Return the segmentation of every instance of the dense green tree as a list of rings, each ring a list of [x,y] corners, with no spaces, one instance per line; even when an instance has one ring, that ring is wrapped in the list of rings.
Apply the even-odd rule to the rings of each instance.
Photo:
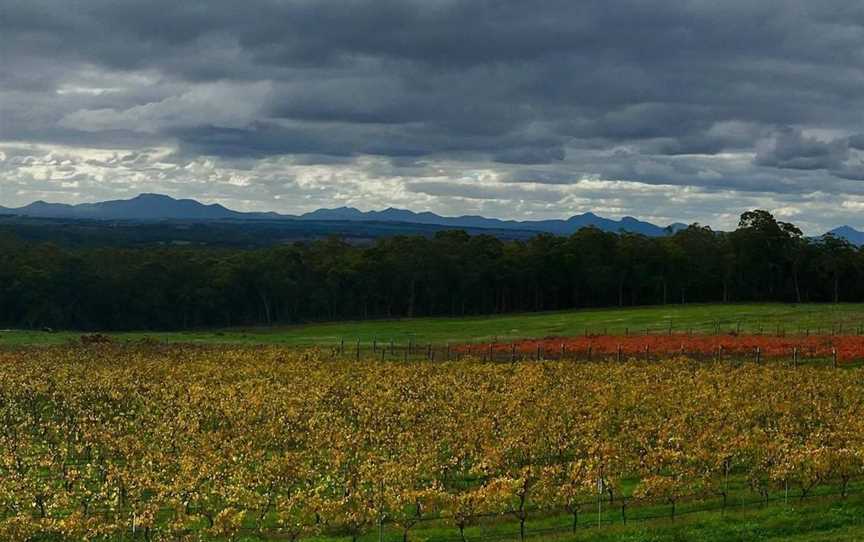
[[[441,231],[430,237],[396,236],[358,245],[336,238],[252,250],[191,247],[117,248],[62,248],[55,245],[0,237],[0,325],[7,327],[94,329],[185,329],[193,327],[283,323],[323,320],[478,314],[644,304],[769,300],[787,302],[864,301],[864,252],[834,235],[808,240],[795,225],[778,221],[769,212],[757,210],[742,214],[738,229],[724,234],[696,224],[661,239],[585,228],[566,238],[542,233],[526,241],[504,241],[490,235],[469,235],[461,231]]]

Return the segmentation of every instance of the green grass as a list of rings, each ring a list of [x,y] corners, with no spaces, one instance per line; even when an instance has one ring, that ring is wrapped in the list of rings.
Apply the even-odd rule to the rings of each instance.
[[[754,503],[752,497],[745,506],[733,506],[721,511],[716,505],[684,507],[674,519],[669,516],[667,506],[651,506],[630,510],[630,520],[625,524],[620,520],[618,508],[603,508],[602,524],[598,529],[596,507],[582,510],[576,532],[571,532],[571,516],[554,514],[545,518],[530,513],[526,528],[527,540],[566,542],[674,542],[693,541],[716,542],[739,541],[791,541],[795,542],[864,541],[864,495],[857,494],[843,500],[836,496],[818,496],[803,501],[790,497],[787,502],[778,497],[767,504]],[[468,542],[519,540],[518,523],[509,515],[483,521],[466,529],[465,534]],[[410,531],[409,542],[460,542],[457,528],[443,521],[435,521],[428,525],[421,522]],[[401,542],[401,533],[395,527],[387,527],[383,537],[384,542]],[[377,529],[373,529],[359,538],[359,542],[375,542],[379,540]],[[349,542],[349,538],[320,536],[314,542]],[[246,535],[239,538],[246,542],[261,542],[261,538]]]
[[[259,344],[279,344],[305,346],[335,344],[344,339],[348,345],[359,339],[363,343],[395,341],[403,344],[412,338],[417,343],[435,343],[504,340],[553,336],[572,336],[586,332],[615,334],[667,331],[670,325],[675,331],[713,332],[718,321],[722,332],[735,331],[739,325],[742,332],[775,332],[778,326],[789,334],[809,329],[811,333],[821,330],[825,332],[842,325],[845,333],[855,333],[859,325],[864,325],[864,304],[695,304],[657,306],[617,309],[594,309],[461,318],[424,318],[393,320],[378,320],[325,323],[292,326],[237,328],[180,332],[130,332],[109,334],[117,340],[139,340],[147,337],[169,342]],[[0,332],[0,344],[13,346],[59,344],[78,339],[80,332],[50,332],[13,330]]]
[[[579,542],[667,542],[690,541],[716,542],[739,541],[776,541],[805,542],[828,541],[859,541],[864,539],[864,502],[860,499],[851,499],[847,501],[824,501],[777,503],[767,506],[723,512],[702,512],[674,519],[660,519],[601,529],[587,529],[574,535],[549,536],[544,539]]]

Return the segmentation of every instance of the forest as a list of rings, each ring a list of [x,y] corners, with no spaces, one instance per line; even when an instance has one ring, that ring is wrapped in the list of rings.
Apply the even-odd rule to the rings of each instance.
[[[0,238],[0,326],[39,329],[114,330],[158,330],[247,325],[265,325],[334,320],[492,314],[591,307],[753,301],[800,302],[851,302],[864,300],[864,251],[831,234],[815,239],[806,237],[795,225],[777,220],[765,210],[745,211],[735,231],[721,233],[696,223],[671,235],[657,238],[585,228],[568,237],[541,234],[527,240],[503,240],[490,235],[471,235],[462,231],[440,231],[431,236],[393,236],[360,246],[335,238],[256,249],[185,247],[62,247],[52,243],[27,241],[8,235]]]

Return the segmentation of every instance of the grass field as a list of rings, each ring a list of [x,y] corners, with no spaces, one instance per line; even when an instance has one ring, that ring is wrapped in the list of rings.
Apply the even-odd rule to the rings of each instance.
[[[735,541],[844,542],[860,541],[864,536],[864,503],[860,498],[847,501],[793,503],[786,505],[781,503],[754,509],[743,509],[722,514],[717,512],[703,512],[675,519],[665,519],[595,530],[586,530],[575,535],[564,535],[544,538],[550,540],[582,542],[673,542],[686,541],[719,542]]]
[[[747,507],[731,507],[725,511],[712,510],[684,513],[673,519],[669,517],[657,517],[647,520],[634,519],[625,524],[615,517],[615,510],[603,516],[612,518],[612,525],[606,520],[601,528],[596,527],[596,513],[586,509],[582,522],[574,534],[567,527],[568,517],[558,517],[537,521],[527,531],[527,538],[535,540],[552,540],[560,542],[722,542],[735,541],[850,542],[864,540],[864,497],[854,496],[844,500],[820,498],[803,501],[791,498],[787,503],[780,500],[764,505],[751,505]],[[466,532],[466,540],[518,540],[518,525],[511,522],[498,524],[488,529],[473,528]],[[452,528],[417,528],[412,534],[411,539],[433,542],[460,542]],[[395,532],[385,536],[386,542],[395,542],[400,539]],[[377,536],[369,535],[360,542],[376,542]]]
[[[574,336],[585,332],[617,334],[667,331],[670,326],[677,331],[714,332],[718,325],[721,332],[736,331],[773,333],[779,328],[790,334],[808,329],[811,333],[837,331],[856,334],[859,325],[864,325],[864,304],[694,304],[627,308],[595,309],[462,318],[427,318],[341,322],[265,328],[237,328],[180,332],[127,332],[109,334],[117,340],[139,340],[147,337],[168,342],[260,344],[279,344],[305,346],[335,344],[344,339],[348,344],[359,340],[364,344],[392,341],[403,343],[413,339],[416,343],[485,342],[495,338],[502,340],[556,336]],[[60,344],[77,339],[81,333],[64,331],[53,333],[23,330],[0,330],[0,346]]]

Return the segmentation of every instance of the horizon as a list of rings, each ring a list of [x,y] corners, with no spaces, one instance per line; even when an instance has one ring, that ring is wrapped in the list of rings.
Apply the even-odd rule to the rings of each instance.
[[[234,2],[89,2],[72,4],[49,0],[7,5],[0,23],[5,67],[0,88],[0,201],[11,208],[42,200],[69,204],[127,198],[144,191],[216,203],[241,211],[273,211],[289,215],[331,207],[422,209],[444,216],[477,215],[505,220],[540,220],[591,212],[610,218],[631,216],[657,224],[700,222],[721,230],[734,227],[742,209],[765,209],[811,233],[841,225],[864,228],[864,103],[863,12],[857,2],[842,1],[824,5],[798,0],[710,3],[682,0],[590,4],[553,0],[537,7],[506,0],[492,3],[361,0],[348,6],[335,2],[276,2],[241,11]]]
[[[318,211],[337,211],[342,210],[357,211],[361,213],[381,213],[389,211],[409,212],[415,215],[421,215],[429,213],[445,219],[478,218],[498,220],[508,222],[526,223],[549,220],[555,220],[566,221],[577,217],[590,216],[596,218],[620,222],[629,219],[637,221],[662,228],[674,226],[689,226],[693,224],[680,221],[675,221],[667,223],[656,223],[642,217],[627,215],[617,217],[599,214],[592,211],[588,211],[556,217],[540,219],[516,219],[479,215],[451,215],[435,213],[428,210],[417,210],[393,207],[361,209],[356,207],[347,206],[333,207],[322,207],[294,214],[277,212],[265,209],[252,211],[240,211],[222,203],[201,201],[195,198],[183,198],[161,193],[149,192],[142,192],[134,196],[112,200],[88,201],[77,203],[70,203],[42,200],[36,200],[22,206],[12,207],[0,203],[0,209],[16,210],[36,204],[61,205],[81,205],[106,203],[116,201],[132,201],[148,197],[169,199],[175,201],[191,201],[204,206],[218,205],[232,212],[266,213],[274,213],[286,219],[300,218]],[[856,226],[848,224],[839,224],[821,232],[811,232],[803,231],[805,236],[818,237],[834,231],[848,228],[855,232],[862,232]],[[702,226],[707,226],[716,231],[732,231],[736,226],[727,230],[717,228],[710,224],[697,223]]]

